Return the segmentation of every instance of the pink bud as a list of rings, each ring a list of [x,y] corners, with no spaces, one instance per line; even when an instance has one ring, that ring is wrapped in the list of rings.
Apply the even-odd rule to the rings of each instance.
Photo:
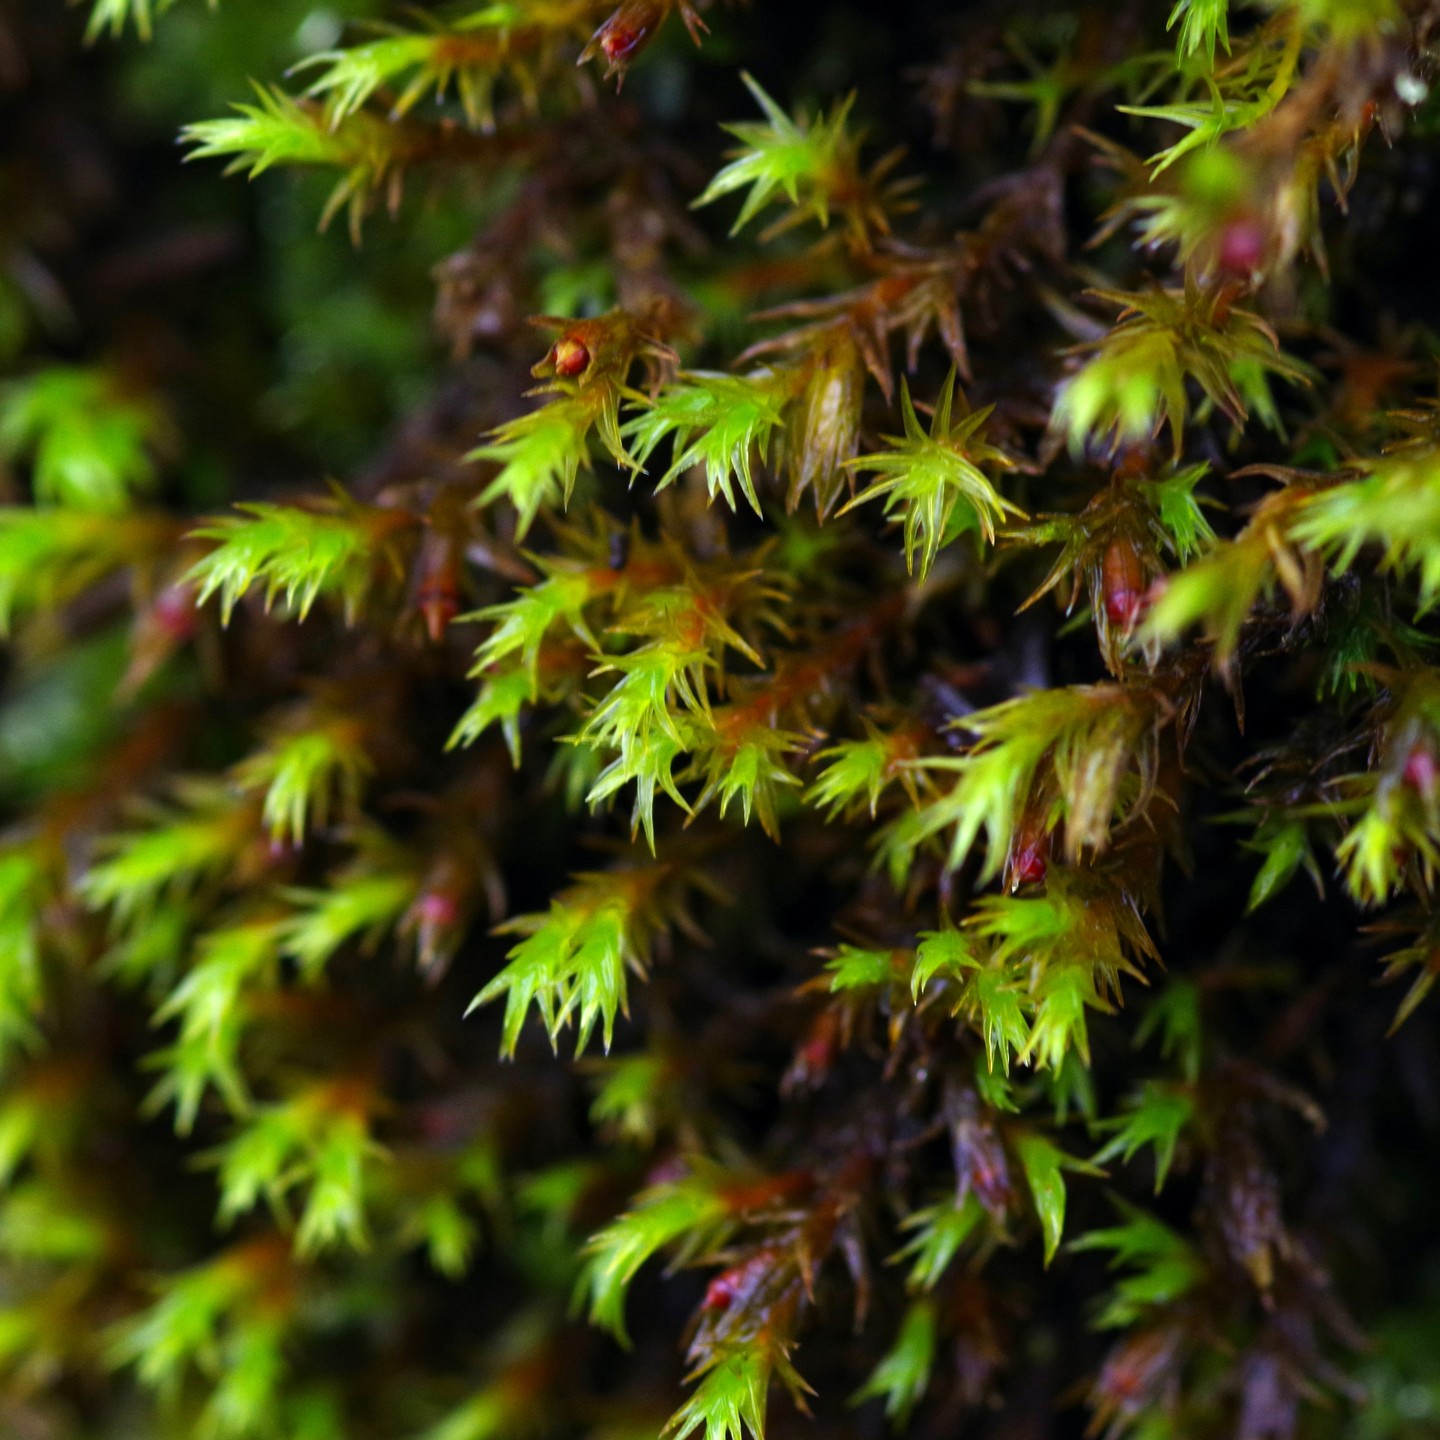
[[[1434,796],[1437,782],[1440,778],[1440,767],[1433,752],[1428,745],[1421,743],[1414,746],[1407,757],[1403,773],[1403,781],[1427,802]]]
[[[1221,233],[1217,258],[1221,269],[1238,278],[1249,278],[1263,263],[1266,247],[1266,232],[1255,218],[1245,217],[1227,223]]]
[[[459,906],[455,896],[445,891],[427,891],[420,896],[416,903],[417,919],[423,927],[440,929],[452,927],[459,920]]]
[[[165,635],[178,642],[183,642],[191,638],[196,632],[198,618],[193,589],[184,585],[172,585],[167,587],[156,596],[151,609],[151,615],[156,626]]]

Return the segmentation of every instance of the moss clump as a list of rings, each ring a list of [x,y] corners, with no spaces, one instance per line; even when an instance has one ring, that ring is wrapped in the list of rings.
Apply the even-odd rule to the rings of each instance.
[[[441,1440],[881,1434],[1272,1440],[1429,1436],[1439,1428],[1435,1023],[1440,852],[1440,446],[1429,291],[1435,15],[1395,0],[971,7],[661,0],[504,0],[488,5],[92,0],[87,10],[0,14],[0,62],[14,115],[0,157],[0,611],[8,641],[0,724],[0,1430],[48,1439]]]

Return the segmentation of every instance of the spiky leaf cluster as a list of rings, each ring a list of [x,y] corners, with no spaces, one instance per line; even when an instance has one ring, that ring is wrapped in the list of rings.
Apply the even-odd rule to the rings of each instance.
[[[0,1429],[22,1436],[341,1440],[1016,1434],[1132,1440],[1419,1437],[1437,1416],[1433,1062],[1440,864],[1440,430],[1426,292],[1440,30],[1429,9],[1392,0],[964,7],[550,0],[412,6],[101,1],[0,17],[0,66],[13,115],[0,148],[0,592]]]

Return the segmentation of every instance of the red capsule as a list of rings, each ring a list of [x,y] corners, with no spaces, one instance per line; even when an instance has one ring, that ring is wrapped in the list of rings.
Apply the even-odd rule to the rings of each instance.
[[[562,338],[554,345],[552,353],[552,363],[556,375],[565,378],[573,378],[584,372],[590,364],[592,358],[589,349],[580,341],[570,338]]]
[[[1044,880],[1048,869],[1047,862],[1039,847],[1035,845],[1017,853],[1012,862],[1012,874],[1015,884],[1038,884]]]
[[[457,930],[463,918],[460,897],[449,888],[432,888],[425,891],[416,899],[407,917],[407,925],[413,929],[417,950],[417,961],[421,972],[431,979],[438,979],[458,937]]]
[[[833,1064],[840,1038],[840,1013],[828,1008],[816,1016],[796,1052],[786,1079],[792,1084],[818,1083],[824,1079]]]
[[[1221,232],[1217,258],[1220,268],[1228,274],[1241,279],[1249,278],[1263,263],[1266,247],[1266,233],[1261,223],[1252,217],[1242,217],[1227,223]]]
[[[421,894],[416,903],[416,918],[420,925],[438,929],[452,927],[459,920],[460,907],[456,896],[444,890],[432,890]]]
[[[1139,557],[1133,545],[1124,541],[1115,541],[1106,549],[1102,562],[1102,590],[1105,613],[1111,624],[1127,630],[1133,627],[1144,607],[1147,586]]]
[[[735,1298],[737,1291],[737,1277],[733,1271],[726,1271],[712,1279],[706,1291],[702,1309],[708,1312],[722,1311],[728,1308]]]
[[[622,24],[616,24],[606,28],[600,39],[600,48],[608,63],[613,66],[624,63],[641,45],[646,33],[643,29],[632,29]]]
[[[1428,745],[1421,743],[1414,746],[1407,757],[1403,772],[1403,781],[1427,803],[1435,795],[1437,782],[1440,778],[1440,769],[1434,753]]]
[[[757,1287],[769,1270],[775,1257],[773,1250],[766,1248],[715,1276],[708,1285],[702,1308],[705,1312],[724,1311],[737,1301],[754,1295]]]
[[[1107,1357],[1096,1382],[1093,1396],[1102,1416],[1126,1417],[1133,1415],[1150,1399],[1173,1371],[1179,1337],[1175,1330],[1139,1331],[1115,1347]]]
[[[643,1185],[647,1188],[678,1183],[688,1175],[689,1171],[684,1159],[676,1154],[662,1159],[652,1166],[645,1176]]]
[[[1039,884],[1045,879],[1048,870],[1049,836],[1042,826],[1029,819],[1021,827],[1008,860],[1007,866],[1009,885],[1012,891],[1022,885]]]
[[[625,0],[594,35],[586,52],[587,56],[598,49],[607,62],[607,75],[619,71],[622,77],[626,68],[663,23],[668,8],[654,0]]]
[[[151,607],[151,616],[157,630],[173,641],[184,642],[194,635],[198,627],[198,616],[194,589],[182,584],[167,586],[156,596]]]

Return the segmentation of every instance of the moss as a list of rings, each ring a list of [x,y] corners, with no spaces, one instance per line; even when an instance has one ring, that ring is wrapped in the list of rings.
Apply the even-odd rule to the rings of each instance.
[[[1433,337],[1412,319],[1428,277],[1434,17],[1390,0],[973,7],[668,0],[513,0],[416,8],[98,0],[0,19],[14,116],[1,150],[0,612],[11,652],[0,703],[0,1424],[17,1435],[324,1440],[948,1435],[1265,1440],[1434,1433],[1436,873],[1440,866],[1440,521]]]

